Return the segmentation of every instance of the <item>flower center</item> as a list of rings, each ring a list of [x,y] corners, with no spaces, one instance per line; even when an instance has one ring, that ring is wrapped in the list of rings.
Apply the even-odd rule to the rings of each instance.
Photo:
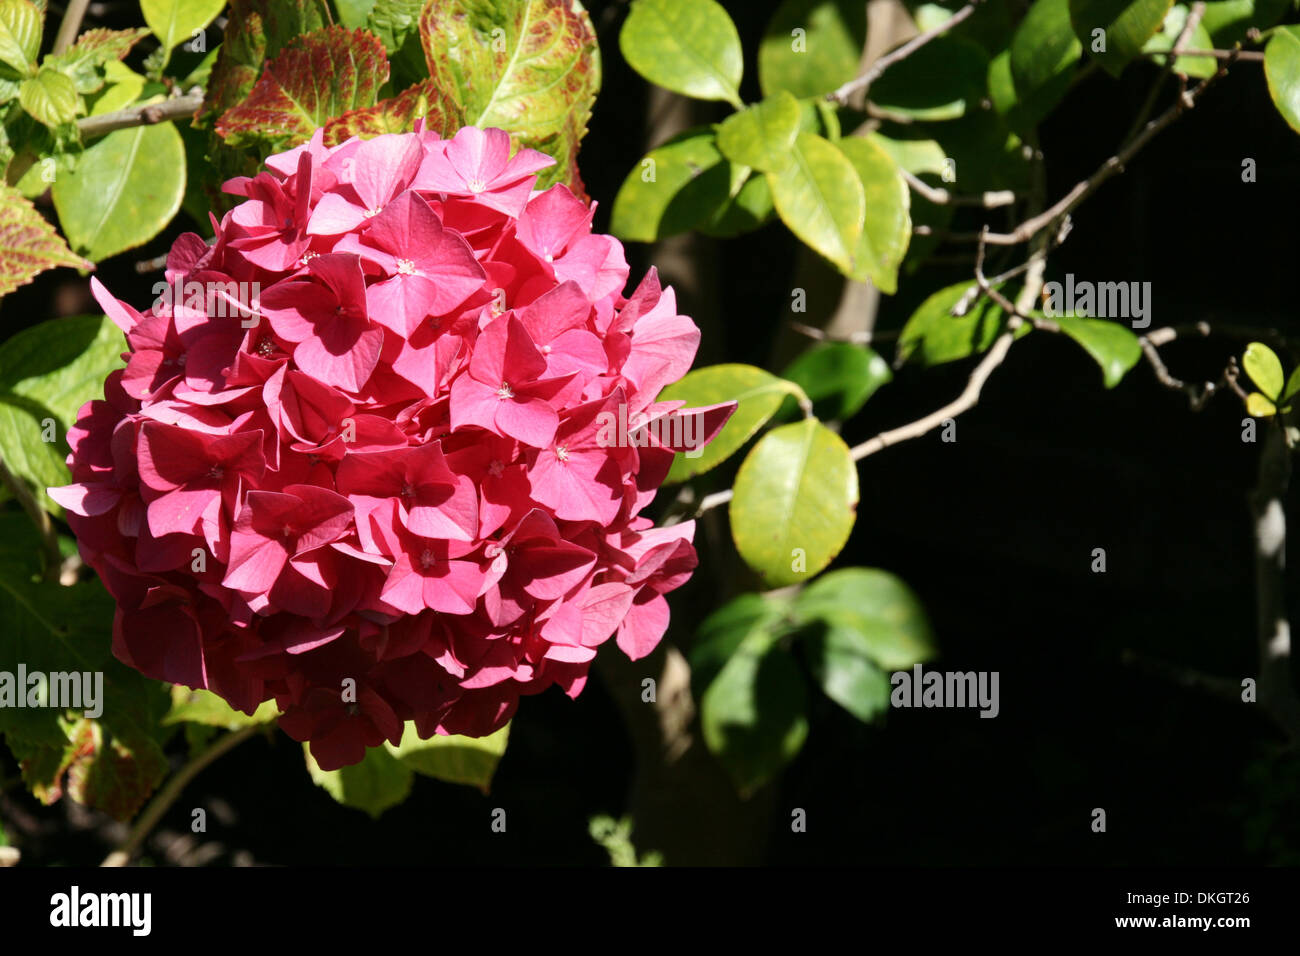
[[[432,551],[427,549],[420,554],[420,561],[423,568],[428,569],[435,563],[435,557]]]
[[[414,489],[410,483],[404,483],[401,492],[402,497],[409,499],[414,496]]]
[[[497,391],[498,398],[502,400],[506,399],[510,399],[514,397],[514,393],[511,387],[508,383],[502,383],[502,384]]]
[[[214,464],[210,469],[208,474],[210,478],[221,479],[224,475],[224,470],[220,464]]]
[[[562,462],[567,462],[569,456],[569,452],[565,446],[557,446],[556,451],[556,457]]]
[[[284,524],[281,530],[282,536],[286,538],[290,537],[292,534],[292,528],[288,524]]]
[[[504,464],[499,460],[492,460],[488,467],[488,473],[493,477],[500,477],[504,470]]]
[[[468,181],[467,185],[470,191],[475,194],[483,192],[487,186],[481,178],[475,178]]]
[[[416,274],[416,269],[414,264],[410,259],[398,259],[396,264],[398,273],[405,275],[412,275]]]
[[[256,352],[263,357],[270,357],[277,349],[275,342],[268,336],[263,336],[258,342],[256,346]]]

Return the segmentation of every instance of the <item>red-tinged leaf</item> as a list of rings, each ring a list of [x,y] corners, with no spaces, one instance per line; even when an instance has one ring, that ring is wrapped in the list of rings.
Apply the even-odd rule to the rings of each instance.
[[[454,104],[446,101],[435,81],[427,80],[409,88],[398,96],[382,101],[371,107],[350,111],[326,124],[324,132],[325,146],[336,146],[352,136],[365,138],[388,133],[410,132],[415,120],[422,117],[426,119],[426,127],[448,137],[463,125],[463,119]]]
[[[65,55],[79,52],[92,55],[101,64],[113,59],[122,60],[138,40],[149,34],[148,28],[117,30],[102,28],[95,28],[82,33]]]
[[[0,183],[0,295],[4,295],[16,288],[29,282],[42,271],[59,266],[92,269],[91,263],[73,254],[54,228],[16,189]]]
[[[228,19],[223,42],[210,76],[200,123],[218,117],[244,99],[257,81],[267,58],[274,58],[296,37],[324,27],[329,22],[322,0],[232,0],[227,11]]]
[[[284,149],[309,139],[314,130],[350,110],[373,106],[378,90],[388,78],[389,68],[382,42],[370,32],[334,26],[299,37],[269,63],[246,100],[222,114],[215,127],[218,134],[231,146],[268,144]]]
[[[494,0],[490,3],[455,0],[429,0],[420,19],[420,35],[430,76],[457,106],[467,125],[502,128],[510,133],[514,146],[534,148],[557,159],[557,165],[541,172],[539,187],[562,181],[581,194],[576,157],[600,82],[600,54],[589,16],[578,0]]]
[[[65,795],[86,806],[104,811],[116,819],[125,821],[133,817],[168,772],[168,763],[156,741],[149,739],[137,745],[110,737],[98,721],[83,718],[68,726],[68,740],[62,748],[10,738],[10,746],[19,761],[24,780],[33,794],[46,805],[53,804]]]

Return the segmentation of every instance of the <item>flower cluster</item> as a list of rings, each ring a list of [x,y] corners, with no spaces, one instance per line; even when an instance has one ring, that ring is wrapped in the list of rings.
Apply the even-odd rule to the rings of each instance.
[[[320,138],[267,160],[267,169],[225,185],[244,200],[217,223],[213,245],[192,234],[179,238],[168,256],[165,292],[143,314],[91,282],[99,303],[128,338],[127,361],[69,431],[73,484],[49,492],[66,508],[82,554],[117,600],[113,651],[149,677],[213,691],[246,713],[274,696],[284,728],[328,770],[359,761],[367,747],[401,739],[406,720],[420,733],[486,735],[511,718],[521,697],[557,684],[572,696],[581,690],[597,647],[611,637],[634,660],[654,649],[669,621],[664,594],[684,583],[696,563],[690,522],[659,529],[638,513],[653,499],[677,449],[659,435],[714,435],[735,405],[686,410],[655,398],[691,367],[700,332],[651,272],[628,298],[623,295],[629,270],[618,240],[591,232],[593,209],[561,185],[535,192],[536,173],[553,161],[528,149],[513,154],[505,132],[467,127],[448,140],[418,129],[325,148]],[[609,421],[626,427],[611,441]]]

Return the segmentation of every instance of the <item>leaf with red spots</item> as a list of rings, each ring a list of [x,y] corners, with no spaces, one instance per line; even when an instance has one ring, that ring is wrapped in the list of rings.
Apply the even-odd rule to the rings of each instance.
[[[289,45],[268,65],[246,99],[220,116],[215,131],[231,146],[270,144],[281,150],[305,141],[318,128],[346,112],[374,105],[379,87],[388,79],[389,67],[381,40],[369,32],[334,26],[309,33]]]
[[[425,117],[428,128],[449,136],[464,123],[455,105],[446,101],[436,83],[430,79],[409,88],[396,97],[379,102],[374,106],[348,112],[326,124],[324,135],[325,146],[334,146],[355,135],[364,138],[389,133],[409,132],[417,118]]]
[[[539,187],[562,181],[581,194],[576,157],[600,83],[601,69],[599,49],[589,16],[578,0],[429,0],[420,19],[420,35],[430,76],[456,106],[466,125],[498,127],[510,133],[514,146],[534,148],[557,159],[557,165],[541,172]]]
[[[41,272],[59,266],[78,268],[91,268],[91,263],[73,254],[54,228],[15,188],[0,184],[0,296],[30,281]]]

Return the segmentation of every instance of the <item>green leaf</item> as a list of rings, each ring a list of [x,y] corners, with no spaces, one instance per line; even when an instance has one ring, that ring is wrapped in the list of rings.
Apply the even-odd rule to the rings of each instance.
[[[427,80],[428,76],[419,29],[423,0],[379,0],[374,6],[365,25],[370,31],[380,37],[389,56],[393,88],[400,89]]]
[[[1275,30],[1264,51],[1264,70],[1270,95],[1276,107],[1288,124],[1300,133],[1300,26],[1282,26]]]
[[[193,689],[179,685],[171,685],[171,708],[162,720],[162,724],[192,723],[234,731],[247,727],[270,723],[278,717],[279,712],[274,700],[265,701],[250,715],[233,708],[222,698],[213,692],[203,689]]]
[[[789,165],[779,173],[767,173],[775,207],[781,218],[796,236],[847,274],[855,273],[865,210],[863,186],[853,165],[835,145],[818,135],[802,132],[796,138]]]
[[[841,140],[837,145],[853,165],[863,188],[865,203],[865,218],[855,257],[857,265],[853,278],[860,280],[869,280],[884,294],[894,294],[897,290],[897,275],[911,238],[912,226],[910,218],[910,190],[892,157],[877,143],[869,139],[855,137]]]
[[[454,113],[447,112],[455,106],[447,102],[435,80],[426,80],[409,88],[395,97],[381,101],[373,106],[349,111],[325,124],[323,139],[325,146],[336,146],[355,135],[365,138],[386,133],[410,132],[416,119],[424,117],[429,128],[454,129],[459,127],[460,121]]]
[[[873,104],[886,113],[907,119],[936,121],[954,119],[976,109],[985,94],[989,57],[977,43],[961,37],[941,36],[916,50],[913,54],[889,67],[871,86],[870,97]]]
[[[611,219],[611,232],[627,241],[651,242],[696,228],[712,217],[723,215],[732,196],[738,201],[749,170],[731,164],[717,148],[713,129],[697,128],[685,132],[652,151],[629,173],[615,198]]]
[[[79,157],[75,170],[59,175],[51,192],[61,223],[73,249],[96,262],[145,243],[162,231],[179,209],[185,186],[185,156],[181,137],[171,122],[113,131],[92,145]]]
[[[1249,416],[1260,418],[1269,417],[1275,414],[1277,410],[1275,404],[1269,399],[1258,392],[1252,392],[1247,396],[1246,407]]]
[[[951,310],[972,286],[971,282],[962,282],[937,291],[925,300],[910,317],[901,332],[897,346],[899,361],[908,361],[916,355],[924,365],[930,366],[962,359],[974,353],[982,352],[991,346],[1005,324],[1005,313],[985,295],[963,316],[952,316]]]
[[[21,663],[31,675],[59,673],[103,674],[98,701],[81,700],[83,711],[92,702],[100,711],[98,717],[86,717],[78,711],[49,707],[0,707],[0,729],[21,765],[24,780],[38,799],[51,804],[64,795],[123,820],[132,817],[168,771],[161,744],[168,733],[159,724],[168,702],[164,686],[121,664],[112,654],[112,625],[115,603],[96,579],[66,587],[39,579],[41,548],[34,529],[23,513],[0,513],[0,613],[6,624],[0,631],[0,659],[7,667]]]
[[[1212,0],[1207,3],[1202,22],[1211,37],[1213,47],[1222,49],[1247,40],[1248,31],[1253,28],[1263,29],[1273,26],[1279,21],[1290,4],[1287,0]]]
[[[890,677],[874,663],[864,640],[858,631],[844,627],[819,623],[810,628],[803,640],[813,675],[827,696],[861,721],[869,722],[889,707]]]
[[[129,107],[141,95],[145,84],[145,78],[119,62],[115,61],[105,66],[105,76],[112,83],[95,100],[90,111],[90,115],[100,115]]]
[[[1101,368],[1105,387],[1111,388],[1118,384],[1141,357],[1141,347],[1138,337],[1128,328],[1116,322],[1100,319],[1080,317],[1056,316],[1052,320],[1058,324],[1063,332],[1083,347]]]
[[[1279,401],[1285,404],[1300,391],[1300,366],[1296,367],[1288,378],[1285,388]]]
[[[0,346],[0,396],[16,396],[52,412],[65,427],[71,427],[84,403],[103,397],[103,384],[109,373],[124,366],[121,356],[127,349],[123,334],[106,316],[86,315],[49,320],[18,332]]]
[[[748,634],[706,690],[700,702],[701,729],[706,745],[724,766],[742,797],[748,797],[797,755],[807,737],[808,723],[805,714],[805,682],[794,659],[766,631],[758,630]]]
[[[436,735],[426,740],[419,739],[413,722],[407,721],[401,743],[395,747],[385,741],[385,746],[389,752],[406,766],[417,773],[451,783],[473,786],[485,793],[489,792],[491,781],[496,768],[507,747],[509,732],[509,724],[488,736],[479,738],[451,735]]]
[[[47,269],[63,266],[78,268],[88,267],[89,263],[72,253],[53,227],[16,189],[0,183],[0,297],[29,282],[36,276]]]
[[[1013,35],[1010,51],[1010,69],[1017,98],[1031,105],[1027,107],[1034,116],[1044,116],[1063,98],[1069,87],[1075,66],[1081,55],[1082,46],[1071,25],[1068,0],[1035,0]]]
[[[714,611],[701,623],[689,655],[692,688],[697,700],[701,698],[708,687],[747,636],[760,631],[772,636],[779,636],[789,629],[785,619],[791,601],[768,594],[748,593],[737,596]]]
[[[438,83],[451,103],[450,113],[463,115],[465,125],[502,128],[509,133],[515,146],[533,148],[555,158],[558,164],[540,173],[539,189],[560,181],[582,194],[576,158],[601,80],[600,52],[590,18],[578,0],[432,0],[424,7],[420,32],[429,76]]]
[[[941,176],[945,170],[948,158],[939,143],[932,139],[918,139],[914,140],[889,138],[873,132],[865,138],[883,149],[899,167],[915,175],[928,173]]]
[[[313,780],[342,805],[362,810],[376,820],[388,809],[401,803],[409,796],[413,783],[413,771],[394,756],[383,746],[368,748],[363,759],[358,763],[329,771],[322,770],[310,753],[309,745],[304,743],[303,750],[308,770]]]
[[[339,23],[350,29],[364,28],[373,10],[377,4],[377,0],[335,0],[335,7],[338,12]]]
[[[225,0],[139,0],[146,24],[168,52],[182,42],[190,40],[194,32],[205,28],[212,22],[225,6]]]
[[[783,377],[798,384],[812,401],[817,415],[823,419],[846,420],[855,415],[878,388],[891,380],[892,372],[882,357],[869,348],[847,343],[822,342],[815,344],[795,359],[784,371]]]
[[[797,100],[788,93],[778,92],[763,101],[730,116],[717,129],[717,148],[733,163],[762,171],[778,171],[790,163],[790,153],[799,130],[800,108]]]
[[[0,454],[11,473],[32,486],[37,500],[47,511],[57,515],[63,513],[44,492],[45,488],[67,484],[71,480],[66,464],[66,429],[58,429],[56,421],[43,408],[10,396],[0,396]],[[52,436],[55,441],[45,441]]]
[[[669,90],[701,100],[725,100],[738,109],[743,107],[738,92],[743,70],[743,57],[740,39],[734,24],[724,8],[714,0],[634,0],[620,33],[619,46],[628,64],[645,79]]]
[[[735,195],[728,199],[707,218],[699,223],[696,228],[707,236],[729,237],[755,230],[770,221],[775,214],[770,187],[764,174],[751,172]]]
[[[866,5],[858,0],[785,0],[769,23],[758,48],[758,66],[760,87],[767,97],[779,90],[785,90],[797,97],[815,97],[832,91],[856,76],[866,38],[867,28]]]
[[[34,72],[42,35],[42,14],[39,8],[27,0],[0,0],[0,62],[12,68],[21,76],[27,76]]]
[[[19,94],[19,101],[25,111],[40,123],[52,127],[71,122],[76,118],[82,104],[73,80],[57,70],[42,68],[36,76],[23,82]]]
[[[216,132],[231,146],[264,144],[282,149],[307,140],[315,130],[346,111],[374,105],[378,91],[390,75],[382,43],[377,37],[363,30],[349,31],[342,27],[331,27],[298,37],[268,64],[254,87],[242,102],[223,113],[215,125]],[[319,77],[329,77],[329,82],[319,83]]]
[[[1109,74],[1118,76],[1130,60],[1139,53],[1150,38],[1161,28],[1173,0],[1069,0],[1069,14],[1076,33],[1090,57],[1096,59]],[[1103,39],[1105,44],[1104,51],[1097,49]]]
[[[1284,383],[1284,376],[1281,362],[1273,350],[1263,343],[1252,342],[1247,347],[1243,356],[1243,367],[1249,377],[1265,396],[1275,401],[1280,397]]]
[[[72,79],[79,93],[93,93],[104,85],[106,68],[112,66],[127,69],[121,62],[137,41],[149,33],[146,29],[113,30],[100,28],[87,31],[81,35],[73,46],[60,55],[46,57],[45,66],[56,69]]]
[[[854,633],[861,652],[882,670],[891,671],[908,668],[935,656],[931,629],[922,605],[903,581],[886,571],[870,568],[847,568],[831,572],[819,578],[802,591],[794,602],[792,613],[796,626],[802,627],[818,622]],[[838,642],[842,647],[848,639],[840,638]]]
[[[700,407],[734,400],[738,402],[737,409],[711,442],[704,447],[698,457],[689,457],[684,453],[676,454],[665,483],[674,483],[686,480],[709,470],[728,458],[745,444],[778,410],[786,396],[797,394],[797,387],[757,367],[741,364],[721,364],[691,371],[679,381],[665,388],[659,396],[658,401],[684,401],[688,407]]]
[[[1182,4],[1171,7],[1164,20],[1161,30],[1154,34],[1143,48],[1143,52],[1170,51],[1185,26],[1190,11]],[[1175,72],[1187,76],[1205,78],[1214,74],[1217,69],[1216,58],[1179,56],[1174,65]],[[1184,46],[1185,49],[1202,50],[1213,49],[1214,43],[1204,24],[1198,22]],[[1165,57],[1154,61],[1163,66],[1169,58]]]
[[[825,568],[841,550],[853,527],[859,491],[857,473],[849,451],[841,438],[818,421],[809,419],[772,430],[760,440],[741,465],[736,478],[730,509],[732,535],[739,554],[769,587],[780,587],[808,580]]]

